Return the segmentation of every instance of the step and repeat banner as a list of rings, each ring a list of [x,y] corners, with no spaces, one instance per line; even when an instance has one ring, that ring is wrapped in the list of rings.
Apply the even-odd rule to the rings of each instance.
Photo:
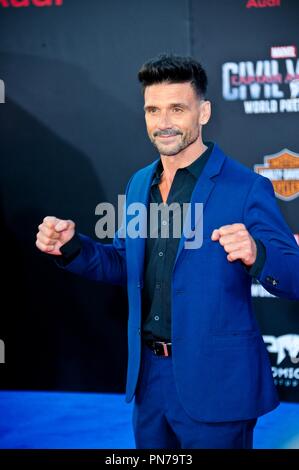
[[[294,0],[211,0],[202,2],[193,0],[190,9],[192,55],[205,65],[209,79],[209,90],[208,99],[212,100],[213,115],[207,130],[210,139],[218,139],[227,153],[253,170],[271,180],[276,194],[278,204],[299,245],[299,32],[298,28],[299,12],[299,2]],[[299,303],[272,297],[259,283],[253,283],[252,288],[253,303],[270,356],[274,378],[282,400],[299,401]]]

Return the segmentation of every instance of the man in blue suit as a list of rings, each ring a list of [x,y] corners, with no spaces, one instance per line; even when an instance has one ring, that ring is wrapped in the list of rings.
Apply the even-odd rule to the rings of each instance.
[[[47,216],[39,227],[36,244],[41,251],[57,256],[61,266],[70,271],[99,281],[126,285],[129,300],[128,343],[129,351],[126,394],[128,403],[135,397],[133,417],[135,439],[137,448],[251,448],[253,431],[257,418],[279,405],[268,357],[251,305],[251,283],[253,276],[273,295],[299,300],[299,250],[292,233],[279,212],[270,180],[253,172],[224,154],[216,144],[202,141],[202,128],[210,119],[211,105],[205,98],[207,83],[206,73],[199,63],[191,58],[164,55],[145,63],[138,74],[143,88],[145,117],[149,137],[161,157],[134,174],[127,185],[124,222],[111,245],[99,243],[81,234],[76,234],[74,222]],[[174,203],[179,210],[187,203],[190,211],[182,215],[183,231],[175,237],[176,222],[175,211],[164,214],[154,225],[149,212],[140,220],[147,233],[142,236],[131,236],[128,229],[133,220],[131,209],[136,202],[148,208],[153,204],[165,209]],[[195,219],[194,210],[199,203],[203,204],[203,218]],[[190,241],[199,232],[202,242],[193,247]],[[192,232],[186,231],[188,218]],[[162,235],[167,227],[167,236]]]

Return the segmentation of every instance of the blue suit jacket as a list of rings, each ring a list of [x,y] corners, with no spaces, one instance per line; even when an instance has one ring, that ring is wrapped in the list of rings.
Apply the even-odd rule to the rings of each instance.
[[[230,421],[254,418],[269,411],[277,406],[278,400],[272,377],[268,355],[252,310],[251,295],[251,278],[241,261],[229,262],[222,245],[211,240],[211,232],[220,226],[235,223],[244,223],[253,237],[262,241],[266,250],[266,261],[258,280],[267,290],[275,295],[291,299],[299,299],[299,249],[277,206],[271,182],[228,157],[216,145],[192,193],[191,203],[200,202],[204,204],[203,245],[197,249],[186,249],[184,245],[186,234],[181,237],[173,272],[172,289],[172,323],[173,365],[178,394],[186,411],[192,418],[207,422]],[[129,304],[128,337],[129,354],[127,376],[126,401],[131,401],[134,396],[140,365],[141,339],[141,290],[143,286],[144,238],[121,238],[123,227],[116,234],[112,245],[105,245],[94,241],[84,235],[80,235],[83,247],[79,255],[66,268],[71,271],[99,281],[127,285]],[[151,180],[159,159],[135,173],[130,180],[126,191],[127,205],[136,202],[148,203]],[[129,216],[124,223],[130,222]]]

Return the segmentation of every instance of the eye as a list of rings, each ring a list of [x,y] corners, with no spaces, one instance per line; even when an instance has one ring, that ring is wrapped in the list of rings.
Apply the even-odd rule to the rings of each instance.
[[[178,114],[183,112],[183,109],[179,107],[174,107],[173,110],[174,113]]]
[[[149,108],[145,111],[149,114],[156,114],[158,110],[157,108],[153,107]]]

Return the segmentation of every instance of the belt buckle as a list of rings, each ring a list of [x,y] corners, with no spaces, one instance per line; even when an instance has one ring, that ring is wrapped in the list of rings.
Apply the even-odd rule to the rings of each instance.
[[[171,344],[169,343],[168,343],[157,341],[158,344],[162,345],[164,354],[162,355],[165,357],[169,357],[168,344]],[[157,354],[156,350],[155,353],[156,354]]]

